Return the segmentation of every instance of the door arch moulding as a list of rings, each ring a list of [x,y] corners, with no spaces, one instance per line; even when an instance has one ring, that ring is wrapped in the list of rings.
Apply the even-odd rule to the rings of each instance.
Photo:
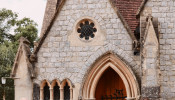
[[[95,95],[96,87],[97,85],[99,80],[103,74],[108,68],[112,68],[121,78],[122,79],[126,89],[127,99],[128,100],[138,100],[140,97],[140,91],[139,87],[138,82],[134,74],[130,68],[130,67],[125,64],[121,59],[114,54],[110,52],[108,53],[107,53],[98,60],[93,64],[91,70],[89,71],[87,76],[85,76],[85,80],[82,87],[81,92],[80,90],[82,97],[80,97],[84,100],[95,100]]]

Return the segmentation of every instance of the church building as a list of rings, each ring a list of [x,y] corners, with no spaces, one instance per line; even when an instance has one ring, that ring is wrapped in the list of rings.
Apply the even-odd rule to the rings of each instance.
[[[35,44],[33,51],[30,48],[30,42],[21,36],[20,43],[11,74],[11,77],[14,78],[15,92],[15,100],[175,100],[175,0],[47,0],[47,3],[41,32],[39,41],[33,43]]]

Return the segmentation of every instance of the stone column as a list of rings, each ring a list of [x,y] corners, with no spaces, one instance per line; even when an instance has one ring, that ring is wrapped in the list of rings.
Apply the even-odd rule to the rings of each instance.
[[[153,20],[152,16],[148,16],[147,20],[147,24],[145,32],[143,41],[142,58],[142,73],[143,71],[142,80],[142,90],[141,90],[143,98],[147,98],[151,100],[157,100],[157,98],[159,98],[160,89],[159,80],[159,44],[158,39],[153,25],[152,18]]]
[[[40,100],[44,100],[44,96],[43,89],[44,88],[40,89]]]
[[[50,88],[50,100],[54,100],[54,95],[53,88]]]
[[[64,100],[64,88],[60,88],[60,100]]]
[[[70,92],[70,100],[73,100],[73,89],[71,87]]]

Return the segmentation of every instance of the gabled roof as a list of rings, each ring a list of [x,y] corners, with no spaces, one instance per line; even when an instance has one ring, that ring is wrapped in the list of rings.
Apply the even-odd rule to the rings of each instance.
[[[118,15],[122,22],[124,26],[127,30],[129,34],[133,40],[133,41],[137,41],[134,35],[134,31],[139,23],[139,19],[136,19],[136,13],[142,2],[142,0],[109,0],[111,3],[114,9]],[[66,0],[58,0],[59,2],[58,6],[55,12],[51,18],[51,19],[48,26],[41,36],[40,41],[39,40],[38,44],[34,50],[34,55],[36,55],[45,39],[47,36],[56,18],[64,4]]]
[[[46,9],[45,7],[45,12],[43,20],[42,27],[40,35],[41,38],[42,36],[46,30],[50,23],[50,21],[53,19],[51,19],[53,15],[54,15],[57,8],[58,7],[61,0],[47,0]]]
[[[158,43],[159,45],[158,40],[158,39],[156,34],[152,20],[153,18],[150,14],[147,19],[147,23],[144,36],[144,45],[148,45],[157,46],[158,48]]]
[[[66,0],[58,0],[58,2],[59,2],[57,6],[58,6],[56,10],[54,15],[52,16],[48,26],[44,32],[41,36],[41,37],[38,43],[34,49],[34,50],[33,54],[36,55],[39,50],[41,46],[48,34],[57,16],[64,4]]]
[[[30,42],[26,39],[27,38],[21,37],[19,41],[20,41],[19,47],[17,52],[13,67],[11,73],[11,77],[15,77],[16,73],[18,68],[17,68],[19,65],[19,61],[21,56],[24,55],[25,57],[26,62],[27,64],[28,70],[30,74],[31,77],[35,77],[34,70],[33,66],[29,59],[29,57],[31,54],[30,47],[29,46]]]
[[[139,7],[140,7],[143,0],[115,0],[116,2],[115,4],[119,10],[125,20],[133,33],[134,33],[135,30],[139,23],[139,19],[136,18],[136,13]]]
[[[143,0],[140,7],[139,8],[136,13],[137,16],[139,16],[142,11],[144,8],[144,7],[148,0]]]

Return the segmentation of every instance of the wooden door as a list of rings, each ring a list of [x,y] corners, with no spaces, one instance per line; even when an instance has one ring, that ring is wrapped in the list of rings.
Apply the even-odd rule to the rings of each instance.
[[[95,95],[96,100],[112,100],[110,99],[102,99],[102,97],[104,97],[112,95],[112,97],[116,97],[117,96],[113,94],[116,93],[116,90],[123,90],[123,96],[126,96],[126,90],[123,82],[119,75],[111,68],[108,68],[103,74],[100,79],[97,85]],[[123,99],[111,99],[114,100],[125,100]]]

